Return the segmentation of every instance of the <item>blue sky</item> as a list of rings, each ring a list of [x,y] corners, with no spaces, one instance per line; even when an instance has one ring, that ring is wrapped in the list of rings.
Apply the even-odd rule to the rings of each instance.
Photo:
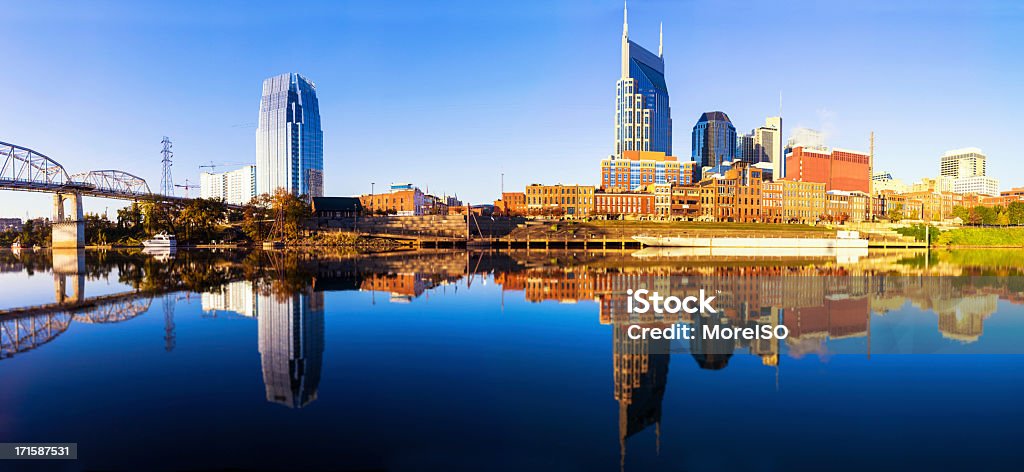
[[[0,48],[6,66],[1,81],[0,140],[33,148],[61,162],[70,172],[117,167],[160,185],[160,138],[167,134],[175,142],[174,180],[197,182],[200,163],[254,161],[255,127],[262,79],[283,72],[298,71],[317,83],[324,133],[326,194],[362,194],[391,182],[412,182],[434,193],[454,193],[477,204],[496,199],[503,171],[506,191],[534,182],[598,183],[598,162],[613,151],[614,86],[618,75],[622,9],[620,1],[453,2],[12,2],[4,5],[5,31]],[[777,112],[779,90],[783,91],[785,127],[802,126],[824,129],[830,146],[867,150],[869,131],[876,132],[876,165],[907,181],[938,174],[938,157],[947,149],[975,146],[989,154],[989,174],[1000,177],[1004,188],[1024,185],[1018,137],[1024,108],[1024,5],[1018,2],[880,1],[630,1],[630,38],[656,51],[659,22],[664,22],[666,69],[673,113],[675,154],[689,157],[691,128],[703,111],[725,110],[739,130],[749,131]],[[49,215],[49,195],[0,191],[0,216]],[[87,212],[119,207],[120,202],[89,198]]]

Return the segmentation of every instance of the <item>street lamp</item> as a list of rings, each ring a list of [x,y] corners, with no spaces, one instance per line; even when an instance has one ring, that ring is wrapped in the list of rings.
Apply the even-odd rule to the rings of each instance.
[[[373,215],[374,207],[374,194],[375,196],[374,190],[375,182],[371,182],[371,198],[370,203],[371,215]]]

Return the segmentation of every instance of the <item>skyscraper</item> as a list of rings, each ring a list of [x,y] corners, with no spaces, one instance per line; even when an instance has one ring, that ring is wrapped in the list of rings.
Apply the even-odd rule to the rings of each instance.
[[[256,139],[256,184],[258,193],[272,193],[278,188],[284,188],[293,194],[318,197],[323,195],[323,148],[319,109],[315,85],[306,78],[296,73],[286,73],[264,80]]]
[[[987,158],[980,148],[964,148],[945,152],[941,157],[940,164],[940,175],[950,177],[956,179],[986,175],[986,162]]]
[[[737,133],[735,128],[726,114],[720,111],[702,113],[692,132],[692,159],[700,164],[695,171],[694,181],[700,180],[700,173],[704,167],[720,167],[723,162],[732,160],[736,154]]]
[[[624,151],[653,151],[672,156],[672,126],[668,92],[664,74],[664,63],[661,33],[659,31],[659,48],[657,56],[629,39],[627,15],[624,7],[624,19],[621,43],[621,74],[616,86],[615,153],[613,157],[621,158]]]
[[[765,125],[753,131],[755,152],[758,156],[758,162],[771,162],[772,175],[775,180],[781,178],[785,175],[784,162],[785,164],[782,137],[782,118],[778,116],[766,118]]]

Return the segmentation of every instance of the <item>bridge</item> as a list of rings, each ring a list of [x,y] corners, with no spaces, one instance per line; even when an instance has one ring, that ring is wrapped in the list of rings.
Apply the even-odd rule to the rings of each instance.
[[[54,194],[52,220],[52,247],[57,248],[80,248],[85,246],[82,197],[87,196],[136,201],[144,200],[157,201],[186,201],[190,199],[153,193],[144,179],[124,171],[111,169],[90,171],[69,174],[61,164],[47,156],[22,146],[0,142],[0,190],[42,192]],[[70,209],[65,213],[64,202],[70,200]]]
[[[31,350],[48,343],[66,331],[73,322],[89,324],[107,324],[127,321],[147,312],[158,293],[135,290],[89,297],[85,296],[85,274],[84,251],[63,249],[52,252],[55,302],[31,306],[0,309],[0,360]],[[173,330],[173,319],[169,325]],[[165,304],[165,318],[167,308]]]

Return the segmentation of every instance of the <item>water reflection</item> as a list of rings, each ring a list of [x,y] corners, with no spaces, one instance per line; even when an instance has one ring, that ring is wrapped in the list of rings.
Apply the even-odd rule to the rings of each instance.
[[[163,348],[176,357],[175,308],[181,300],[200,293],[201,309],[209,318],[236,318],[255,324],[255,338],[245,338],[259,353],[265,401],[291,408],[305,408],[317,401],[325,368],[325,317],[347,315],[351,306],[325,307],[326,293],[367,291],[370,303],[421,303],[434,292],[473,289],[482,281],[514,303],[548,304],[535,309],[556,314],[567,302],[592,312],[593,325],[607,326],[614,392],[601,394],[617,402],[620,466],[626,463],[629,439],[653,429],[656,451],[660,446],[669,370],[697,366],[706,371],[734,370],[743,357],[756,355],[754,369],[774,374],[777,384],[786,363],[809,356],[824,360],[841,352],[865,356],[897,352],[1021,352],[1013,326],[1001,325],[1010,336],[992,336],[986,325],[1002,305],[1024,304],[1024,285],[1014,253],[950,253],[890,252],[871,254],[851,264],[838,260],[720,260],[703,255],[656,254],[638,258],[631,252],[524,251],[511,253],[430,251],[367,256],[339,253],[178,251],[173,258],[141,253],[74,251],[66,253],[0,253],[0,271],[53,273],[53,302],[0,308],[1,359],[39,349],[64,334],[73,323],[115,324],[145,315],[163,316]],[[788,339],[636,340],[625,335],[629,325],[663,328],[682,323],[691,327],[748,328],[783,325],[790,329]],[[703,289],[716,294],[718,314],[631,314],[626,311],[626,291],[638,287],[681,297]],[[126,289],[112,293],[94,294],[90,281],[114,277]]]

